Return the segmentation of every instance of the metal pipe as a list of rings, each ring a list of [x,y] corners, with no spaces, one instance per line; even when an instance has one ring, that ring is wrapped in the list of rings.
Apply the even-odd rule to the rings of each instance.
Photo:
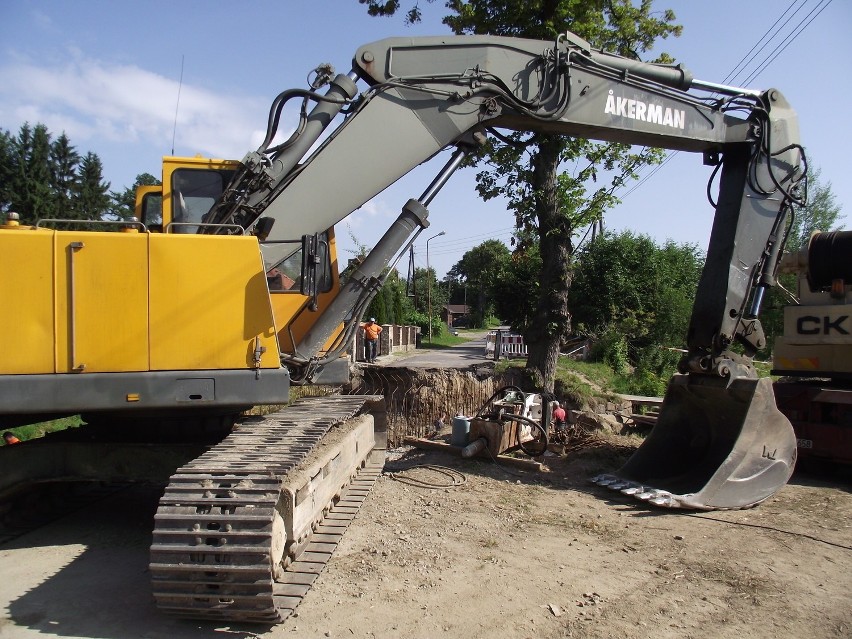
[[[79,241],[69,243],[69,276],[70,284],[68,306],[69,320],[69,347],[70,367],[73,372],[82,372],[85,368],[85,364],[76,364],[76,293],[75,270],[75,258],[76,252],[84,248],[85,244]]]
[[[460,164],[467,151],[466,147],[459,147],[428,187],[419,200],[409,200],[396,220],[345,283],[336,297],[304,336],[296,348],[296,354],[302,357],[311,358],[315,357],[334,333],[343,318],[351,314],[359,300],[365,301],[361,309],[365,309],[370,300],[378,290],[377,279],[393,257],[412,234],[428,227],[428,210],[425,205],[434,198]],[[360,322],[360,316],[351,316],[348,321],[353,322]],[[365,290],[374,287],[367,298],[363,300]]]
[[[433,180],[418,200],[422,204],[427,207],[447,182],[451,176],[459,167],[464,158],[470,150],[466,147],[458,147],[444,167]]]
[[[742,88],[726,85],[695,79],[693,79],[690,88],[705,90],[730,95],[743,95],[758,96],[762,95],[763,91],[751,89]]]
[[[432,339],[432,318],[431,295],[431,283],[432,279],[429,258],[429,242],[437,237],[445,235],[445,231],[441,231],[441,232],[427,239],[426,243],[427,279],[427,306],[428,310],[427,314],[429,323],[429,342],[431,345]]]

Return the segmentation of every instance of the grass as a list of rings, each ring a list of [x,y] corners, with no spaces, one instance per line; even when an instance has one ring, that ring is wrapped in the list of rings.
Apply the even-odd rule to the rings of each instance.
[[[601,398],[609,401],[617,391],[618,377],[606,364],[580,361],[567,357],[560,357],[557,363],[557,368],[555,378],[555,392],[558,397],[565,398],[570,398],[571,402],[581,406],[588,406],[594,404]],[[526,365],[523,358],[513,360],[502,360],[496,364],[496,372],[504,372],[511,367],[522,368]]]
[[[465,338],[460,335],[456,336],[449,334],[438,336],[434,334],[430,343],[428,336],[424,336],[421,343],[421,348],[431,348],[436,349],[449,348],[470,341],[471,338]]]
[[[459,334],[456,336],[448,332],[444,332],[440,336],[433,332],[432,339],[430,343],[427,333],[422,336],[421,348],[430,348],[437,349],[448,348],[468,342],[480,335],[487,329],[455,329]]]
[[[13,432],[21,441],[26,441],[42,437],[48,433],[60,431],[80,426],[82,422],[79,416],[72,416],[29,425],[6,429],[2,432]]]

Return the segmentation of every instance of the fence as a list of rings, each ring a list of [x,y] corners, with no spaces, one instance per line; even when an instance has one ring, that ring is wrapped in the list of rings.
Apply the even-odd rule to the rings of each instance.
[[[397,352],[405,352],[416,349],[417,338],[420,328],[416,326],[390,325],[382,325],[383,330],[379,337],[378,356],[391,354]],[[355,361],[365,361],[364,352],[364,334],[362,330],[358,330],[356,335],[354,352],[353,356]]]
[[[486,338],[485,357],[493,357],[496,361],[502,357],[526,357],[528,353],[527,348],[521,335],[516,334],[505,331],[497,330],[495,331],[490,331]]]

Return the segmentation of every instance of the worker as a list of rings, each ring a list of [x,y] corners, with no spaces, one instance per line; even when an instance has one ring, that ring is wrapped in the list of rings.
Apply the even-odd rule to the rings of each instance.
[[[12,432],[7,431],[3,435],[4,440],[6,445],[10,445],[17,444],[21,443],[21,440],[15,436]]]
[[[362,327],[364,331],[365,353],[365,358],[368,363],[375,363],[378,352],[378,342],[379,336],[383,330],[382,327],[375,323],[375,318],[370,318]]]
[[[559,431],[563,430],[565,427],[566,417],[566,413],[558,401],[553,401],[552,418],[552,422],[556,430]]]

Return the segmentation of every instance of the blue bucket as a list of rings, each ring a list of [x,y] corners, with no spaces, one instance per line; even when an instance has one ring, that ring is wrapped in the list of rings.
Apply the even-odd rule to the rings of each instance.
[[[458,416],[453,418],[451,441],[451,445],[459,447],[463,447],[467,445],[470,428],[470,420],[463,416]]]

